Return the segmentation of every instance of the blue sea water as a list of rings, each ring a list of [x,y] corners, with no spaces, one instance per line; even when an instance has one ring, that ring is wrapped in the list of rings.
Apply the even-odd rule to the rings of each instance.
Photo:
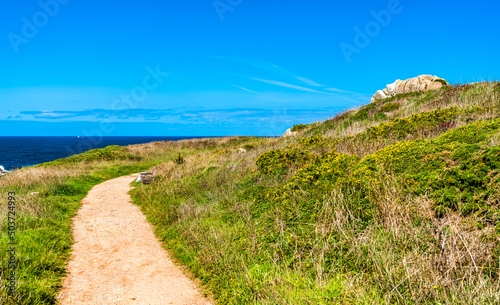
[[[174,137],[122,136],[113,136],[97,138],[77,137],[32,137],[27,136],[23,137],[0,137],[0,165],[7,170],[12,170],[55,160],[84,152],[91,149],[99,148],[103,148],[110,145],[118,145],[123,146],[168,140],[173,141],[185,139],[196,138],[197,137]]]

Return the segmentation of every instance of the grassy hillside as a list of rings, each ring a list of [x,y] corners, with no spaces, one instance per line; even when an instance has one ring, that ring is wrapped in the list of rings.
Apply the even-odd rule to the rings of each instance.
[[[0,178],[0,214],[2,221],[2,249],[8,241],[7,233],[8,191],[16,191],[17,208],[19,283],[15,303],[52,304],[60,286],[72,241],[70,220],[79,207],[79,202],[93,185],[105,180],[156,166],[158,175],[154,183],[137,187],[132,193],[135,202],[147,216],[161,239],[179,262],[186,265],[220,304],[485,304],[500,303],[500,82],[445,87],[437,91],[400,95],[340,114],[326,121],[294,126],[295,136],[283,138],[249,138],[239,137],[163,142],[125,147],[109,147],[19,171]],[[7,255],[4,251],[0,253],[1,265],[0,303],[7,302],[5,273],[8,269]]]
[[[401,95],[340,114],[324,122],[295,126],[296,136],[277,139],[259,139],[247,145],[248,153],[237,153],[238,146],[208,150],[185,157],[185,164],[164,163],[159,166],[159,178],[153,185],[137,187],[133,196],[174,255],[203,281],[220,304],[379,304],[383,303],[474,304],[499,303],[500,205],[500,118],[500,84],[495,82],[446,87],[437,91]]]

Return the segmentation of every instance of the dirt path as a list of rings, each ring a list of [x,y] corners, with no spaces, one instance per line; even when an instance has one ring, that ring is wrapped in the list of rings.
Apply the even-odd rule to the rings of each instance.
[[[68,268],[68,274],[58,298],[61,304],[177,304],[181,305],[194,304],[212,304],[201,296],[194,283],[188,279],[170,259],[155,236],[151,227],[138,207],[132,204],[128,192],[131,188],[130,184],[138,175],[131,175],[107,181],[94,187],[83,201],[83,205],[74,219],[73,228],[75,242]]]

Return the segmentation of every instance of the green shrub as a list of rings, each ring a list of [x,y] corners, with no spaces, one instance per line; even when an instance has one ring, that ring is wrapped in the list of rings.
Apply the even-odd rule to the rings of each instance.
[[[375,113],[374,120],[379,121],[387,119],[387,115],[383,113],[377,113],[376,115]]]
[[[282,150],[271,150],[264,153],[259,156],[256,162],[256,164],[261,172],[265,174],[281,174],[285,173],[287,169],[291,168],[300,164],[306,163],[310,156],[310,154],[297,148],[292,149]]]
[[[324,156],[315,160],[311,163],[298,170],[289,180],[287,184],[292,189],[313,187],[315,190],[319,190],[322,184],[331,187],[346,181],[342,179],[348,176],[350,172],[359,161],[360,157],[343,154],[337,154],[333,150]]]
[[[399,139],[404,139],[407,135],[416,133],[419,131],[429,131],[439,126],[440,124],[447,123],[456,119],[461,114],[462,110],[457,107],[450,107],[452,108],[440,109],[432,111],[419,113],[406,118],[398,118],[392,119],[387,123],[383,123],[379,125],[367,128],[366,133],[359,136],[364,136],[372,140],[379,138],[387,138],[392,135]]]
[[[492,210],[487,204],[492,196],[500,186],[494,177],[500,166],[500,146],[485,148],[478,144],[491,138],[500,128],[500,120],[481,121],[451,130],[435,139],[398,142],[364,158],[354,170],[361,181],[377,181],[376,173],[380,168],[404,175],[404,180],[409,182],[408,188],[412,194],[419,195],[427,193],[435,202],[437,214],[441,214],[445,211],[459,211],[464,215],[481,212],[485,221],[493,221],[500,217],[498,210]]]
[[[360,121],[368,119],[369,114],[367,109],[361,109],[351,118],[355,121]]]
[[[310,151],[320,149],[326,149],[330,148],[330,149],[334,147],[338,140],[325,137],[316,136],[313,136],[309,137],[304,137],[299,139],[298,146],[305,150]]]
[[[298,142],[293,145],[288,146],[282,149],[274,150],[270,150],[261,154],[256,161],[256,165],[263,174],[284,174],[289,169],[298,168],[304,165],[312,162],[317,158],[331,151],[338,142],[338,139],[331,139],[326,137],[313,136],[300,138]]]
[[[298,132],[303,130],[309,125],[303,124],[296,124],[298,125],[294,125],[291,129],[292,132]]]
[[[398,103],[392,102],[388,103],[385,103],[381,108],[382,111],[385,112],[391,112],[391,111],[399,109],[402,106]]]
[[[182,157],[180,152],[179,152],[177,157],[173,160],[175,164],[178,164],[179,165],[184,163],[184,158]]]

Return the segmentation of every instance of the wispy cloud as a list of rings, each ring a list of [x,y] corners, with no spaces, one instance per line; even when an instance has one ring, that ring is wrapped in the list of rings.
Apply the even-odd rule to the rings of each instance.
[[[309,86],[318,87],[323,87],[324,85],[319,84],[316,82],[306,78],[297,76],[294,76],[296,79],[305,84]]]
[[[268,97],[270,97],[266,95],[252,90],[236,85],[232,85],[235,87],[248,92],[263,96]]]
[[[240,108],[216,109],[190,108],[192,109],[181,108],[160,110],[158,109],[132,109],[123,114],[115,110],[97,109],[81,111],[23,111],[23,121],[56,122],[96,122],[98,118],[103,117],[113,122],[147,122],[154,121],[172,124],[219,124],[222,126],[231,126],[236,127],[249,126],[257,124],[265,125],[271,121],[290,122],[313,122],[319,120],[326,119],[342,109],[342,107],[320,107],[312,109],[308,108],[294,109]]]
[[[274,85],[307,92],[314,93],[328,94],[335,93],[340,97],[347,100],[351,100],[349,98],[341,96],[345,94],[356,95],[363,98],[367,98],[368,95],[324,85],[306,77],[297,75],[295,72],[266,61],[255,60],[218,56],[212,57],[212,59],[228,61],[254,68],[256,73],[260,73],[257,71],[267,72],[271,72],[274,77],[279,77],[280,81],[272,80],[268,80],[261,76],[251,76],[250,79]],[[239,86],[234,86],[240,89],[250,92],[260,94],[255,91]],[[244,77],[244,75],[237,75],[237,77]]]
[[[326,88],[323,90],[332,91],[330,92],[345,93],[351,94],[366,95],[364,94],[358,93],[356,92],[348,91],[336,88]]]
[[[120,110],[98,109],[91,109],[93,110],[73,111],[21,111],[20,114],[31,116],[36,119],[46,119],[53,120],[74,118],[81,117],[85,117],[101,119],[103,118],[110,119],[114,118],[118,119],[141,118],[148,120],[159,120],[161,117],[173,114],[175,111],[168,109],[163,110],[153,109],[124,109]]]
[[[266,80],[257,78],[252,78],[252,79],[257,81],[266,83],[274,85],[288,88],[302,91],[314,93],[324,94],[328,94],[332,95],[330,93],[324,92],[309,88],[295,85],[279,81],[270,80]]]
[[[41,112],[43,113],[34,114],[35,119],[36,118],[45,119],[59,119],[77,117],[78,115],[78,113],[60,112]]]

